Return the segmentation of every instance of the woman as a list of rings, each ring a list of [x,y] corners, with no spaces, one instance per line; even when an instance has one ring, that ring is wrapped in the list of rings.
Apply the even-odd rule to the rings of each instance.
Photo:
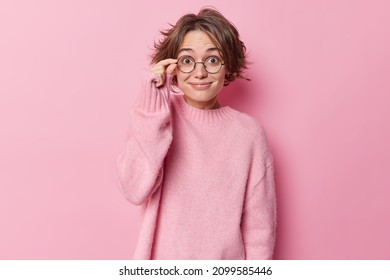
[[[164,38],[156,44],[150,70],[145,76],[141,94],[131,113],[130,136],[117,162],[119,183],[127,199],[137,205],[144,205],[145,209],[140,235],[134,258],[141,259],[272,259],[275,237],[276,209],[272,158],[264,131],[254,118],[219,103],[218,96],[224,87],[237,78],[244,78],[242,72],[246,67],[246,50],[235,27],[217,11],[212,9],[203,9],[197,15],[191,14],[184,15],[170,30],[163,32]],[[171,94],[171,89],[180,90],[183,94]]]

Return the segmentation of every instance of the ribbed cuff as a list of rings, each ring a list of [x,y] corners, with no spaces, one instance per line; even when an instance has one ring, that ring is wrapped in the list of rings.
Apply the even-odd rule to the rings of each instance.
[[[172,77],[171,75],[166,76],[166,81],[164,85],[158,88],[157,88],[155,83],[159,81],[159,77],[155,74],[153,72],[147,71],[144,75],[143,83],[141,91],[136,107],[140,110],[148,113],[169,112],[169,97],[170,91],[169,89]]]

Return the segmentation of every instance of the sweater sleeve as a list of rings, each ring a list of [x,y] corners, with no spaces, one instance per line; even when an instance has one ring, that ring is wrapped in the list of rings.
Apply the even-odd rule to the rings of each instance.
[[[255,149],[255,153],[262,154],[261,159],[256,161],[252,166],[252,170],[246,192],[243,212],[242,216],[241,227],[246,255],[246,259],[272,259],[273,255],[275,241],[276,221],[276,199],[274,177],[274,167],[271,153],[269,151],[265,136],[265,134],[262,141],[262,146],[266,148]],[[253,157],[256,159],[256,155]]]
[[[165,85],[157,89],[155,83],[157,76],[150,72],[145,75],[140,96],[131,111],[130,118],[129,136],[124,148],[117,160],[118,183],[125,197],[131,202],[136,205],[140,205],[147,201],[160,185],[163,177],[163,162],[172,141],[172,127],[170,114],[169,95],[169,84],[172,77],[167,77]]]

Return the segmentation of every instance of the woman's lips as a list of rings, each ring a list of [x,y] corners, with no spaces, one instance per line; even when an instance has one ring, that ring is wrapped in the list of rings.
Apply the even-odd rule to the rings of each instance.
[[[190,84],[194,89],[199,90],[205,90],[209,88],[210,88],[211,84],[212,83],[190,83]]]

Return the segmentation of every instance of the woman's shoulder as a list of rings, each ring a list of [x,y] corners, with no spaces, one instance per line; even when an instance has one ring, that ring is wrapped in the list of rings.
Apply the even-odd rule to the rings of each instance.
[[[237,125],[240,126],[245,133],[250,135],[254,137],[259,137],[257,136],[265,137],[265,131],[261,121],[253,116],[243,112],[233,109],[237,112],[236,115],[235,122],[237,122]]]
[[[245,143],[245,145],[249,150],[253,156],[252,160],[261,166],[266,166],[272,164],[272,157],[266,132],[260,120],[248,114],[243,112],[237,111],[237,116],[235,120],[236,126],[238,128],[236,133],[238,133],[241,143]]]

